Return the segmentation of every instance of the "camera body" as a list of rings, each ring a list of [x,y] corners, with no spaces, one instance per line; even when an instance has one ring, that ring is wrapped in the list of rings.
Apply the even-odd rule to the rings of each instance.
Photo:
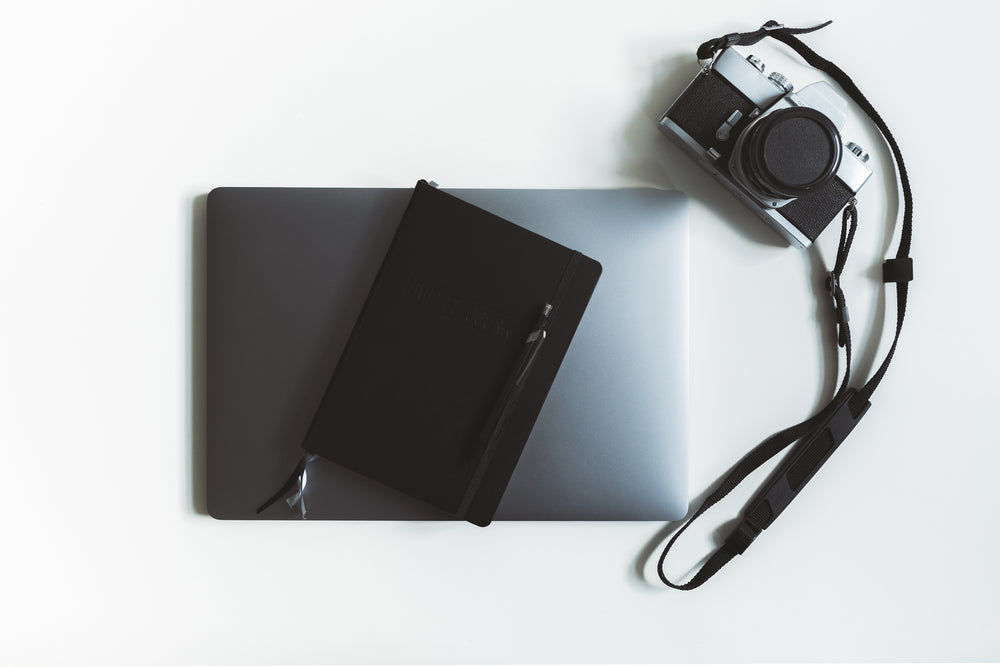
[[[745,58],[732,48],[726,48],[691,82],[658,122],[661,130],[792,245],[807,248],[857,193],[872,174],[865,151],[854,142],[843,144],[840,131],[846,121],[847,101],[825,82],[815,82],[796,92],[787,78],[775,71],[766,76],[764,64],[752,55]]]

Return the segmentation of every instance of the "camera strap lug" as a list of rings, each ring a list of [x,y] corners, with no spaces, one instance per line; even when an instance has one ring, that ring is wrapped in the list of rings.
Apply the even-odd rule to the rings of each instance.
[[[698,61],[702,68],[701,73],[704,74],[708,74],[713,68],[722,51],[721,49],[711,54],[709,57],[703,58],[699,57]]]

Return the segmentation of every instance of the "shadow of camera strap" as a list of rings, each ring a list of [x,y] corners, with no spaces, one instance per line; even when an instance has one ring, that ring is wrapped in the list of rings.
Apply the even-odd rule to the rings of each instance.
[[[810,65],[828,74],[873,121],[891,149],[897,168],[903,196],[903,219],[900,240],[895,257],[883,263],[883,282],[896,284],[897,314],[894,339],[885,359],[869,380],[858,390],[850,388],[851,346],[848,310],[840,281],[857,225],[857,213],[854,199],[845,207],[836,264],[827,281],[837,313],[839,347],[845,348],[846,364],[843,380],[834,398],[814,416],[771,436],[748,453],[728,472],[695,512],[673,535],[662,551],[657,567],[658,575],[665,585],[682,591],[699,587],[736,556],[742,554],[763,530],[769,527],[850,433],[870,407],[870,398],[882,380],[894,355],[904,320],[909,282],[913,276],[911,252],[912,196],[907,173],[898,144],[883,119],[843,70],[817,54],[794,35],[815,31],[829,25],[832,21],[810,28],[790,28],[769,20],[759,30],[743,33],[732,33],[704,42],[697,51],[698,60],[711,60],[726,47],[754,45],[766,37],[777,39],[792,48]],[[711,553],[691,579],[683,584],[670,582],[663,569],[667,553],[692,522],[725,497],[750,474],[794,443],[791,451],[742,510],[738,525],[728,535],[721,546]]]

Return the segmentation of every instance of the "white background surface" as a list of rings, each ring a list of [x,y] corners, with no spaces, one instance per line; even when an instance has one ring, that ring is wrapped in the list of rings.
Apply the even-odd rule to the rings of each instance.
[[[997,390],[997,190],[995,9],[987,3],[755,3],[715,2],[415,3],[5,3],[0,6],[0,305],[0,486],[7,507],[0,536],[0,660],[4,662],[603,662],[1000,659]],[[697,71],[692,51],[706,38],[755,27],[771,17],[796,25],[836,22],[804,40],[850,73],[894,129],[910,169],[916,201],[913,253],[917,273],[900,350],[867,418],[799,500],[752,548],[696,593],[662,589],[652,569],[664,526],[656,524],[497,524],[485,530],[462,524],[217,522],[197,512],[194,467],[203,439],[200,281],[195,198],[221,185],[407,186],[424,177],[450,187],[613,187],[648,184],[685,190],[692,201],[691,487],[697,496],[753,443],[809,414],[832,390],[827,299],[822,298],[822,270],[832,262],[836,231],[827,231],[813,253],[789,249],[659,135],[653,122]],[[888,215],[898,212],[887,150],[854,107],[844,135],[870,149],[876,174],[860,198],[861,227],[846,277],[861,376],[880,361],[871,337],[889,338],[896,303],[876,281]],[[712,528],[732,517],[739,504],[707,516],[671,558],[669,572],[679,578],[712,546]],[[778,44],[751,48],[799,85],[821,78]]]

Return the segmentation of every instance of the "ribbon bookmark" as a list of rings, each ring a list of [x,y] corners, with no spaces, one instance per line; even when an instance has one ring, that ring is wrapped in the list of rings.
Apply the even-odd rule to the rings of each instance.
[[[307,511],[305,497],[305,493],[308,481],[307,470],[308,464],[318,457],[313,454],[305,454],[298,463],[292,473],[279,490],[255,510],[258,515],[279,500],[284,499],[290,508],[300,505],[302,519],[307,519]]]

